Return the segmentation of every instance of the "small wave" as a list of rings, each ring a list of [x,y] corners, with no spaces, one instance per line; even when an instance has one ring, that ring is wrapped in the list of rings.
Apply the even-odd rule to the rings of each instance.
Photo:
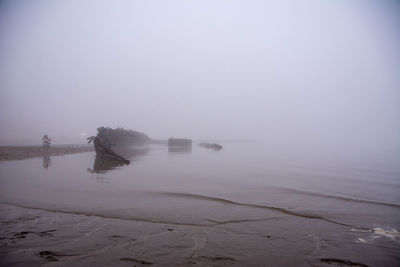
[[[276,188],[283,191],[290,192],[298,194],[313,196],[328,198],[346,201],[353,202],[364,203],[383,206],[387,206],[391,207],[400,208],[400,204],[384,202],[372,200],[354,198],[345,196],[335,195],[311,192],[288,188]]]
[[[390,229],[385,229],[378,227],[374,227],[376,228],[372,228],[372,229],[374,233],[375,234],[379,236],[387,237],[393,240],[394,241],[400,241],[400,233],[395,229],[394,228]]]
[[[354,242],[359,243],[371,243],[375,241],[377,239],[384,237],[388,238],[395,242],[400,243],[400,233],[394,228],[388,228],[374,227],[374,228],[367,232],[372,232],[371,235],[366,238],[362,238],[360,237],[356,238]],[[350,231],[360,232],[359,230],[353,229]]]
[[[174,192],[154,192],[154,194],[159,195],[171,196],[181,198],[190,198],[215,202],[237,206],[248,207],[260,209],[266,209],[280,212],[289,215],[303,218],[320,220],[339,225],[354,228],[361,230],[371,230],[364,227],[352,225],[342,222],[323,217],[321,215],[295,211],[280,207],[251,203],[239,202],[224,198],[197,194]],[[104,214],[107,212],[99,213],[95,213],[83,211],[60,210],[48,208],[40,208],[31,206],[5,202],[4,204],[12,205],[20,207],[45,211],[50,212],[54,212],[78,215],[102,217],[102,218],[140,221],[144,222],[164,224],[171,224],[193,226],[214,226],[223,223],[238,223],[253,220],[255,221],[272,219],[270,218],[260,218],[222,222],[205,219],[211,223],[189,223],[191,222],[184,223],[165,220],[156,220],[149,218],[140,218],[132,216],[121,216],[110,214]]]
[[[132,221],[144,222],[158,224],[165,224],[185,226],[210,227],[225,224],[230,224],[247,222],[256,221],[262,221],[274,219],[278,217],[255,218],[251,218],[239,220],[233,220],[221,221],[213,219],[204,220],[210,223],[199,223],[181,222],[155,219],[147,218],[141,218],[130,216],[122,216],[107,214],[106,212],[102,213],[96,213],[84,211],[68,210],[54,209],[42,207],[36,207],[28,205],[6,202],[1,202],[0,204],[13,206],[22,208],[35,210],[47,212],[56,213],[75,215],[104,218],[105,219],[114,219]]]
[[[172,196],[181,197],[201,199],[205,200],[214,201],[227,204],[239,206],[243,206],[255,208],[265,209],[278,211],[282,213],[290,215],[304,218],[309,219],[317,219],[332,223],[339,225],[365,230],[371,230],[364,227],[356,226],[341,222],[329,219],[319,215],[312,214],[293,211],[285,208],[266,205],[249,203],[244,203],[218,197],[217,197],[187,193],[167,192],[162,192],[158,194],[168,195]]]
[[[170,221],[156,220],[148,218],[142,218],[126,216],[121,216],[102,213],[97,213],[85,211],[69,210],[55,209],[42,207],[38,207],[22,204],[7,202],[1,202],[0,204],[8,205],[23,208],[41,211],[48,212],[66,214],[74,215],[78,215],[92,217],[97,217],[107,219],[114,219],[132,221],[144,222],[160,224],[182,225],[191,226],[212,226],[218,223],[203,224],[187,223],[174,222]]]

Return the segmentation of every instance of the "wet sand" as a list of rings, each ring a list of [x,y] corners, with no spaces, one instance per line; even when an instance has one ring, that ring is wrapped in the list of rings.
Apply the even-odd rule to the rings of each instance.
[[[69,154],[73,154],[94,151],[94,149],[92,146],[82,145],[68,145],[64,146],[54,146],[49,148],[45,148],[41,146],[0,146],[0,160],[19,160],[31,158],[35,157],[52,156],[59,156]]]
[[[378,266],[380,262],[373,257],[374,253],[366,260],[365,256],[370,248],[364,244],[350,243],[342,243],[342,247],[334,247],[329,244],[339,238],[334,234],[340,226],[316,220],[311,224],[304,218],[294,218],[288,215],[271,214],[269,218],[214,222],[208,225],[194,225],[144,221],[132,219],[109,218],[93,215],[87,215],[28,208],[4,204],[0,204],[0,210],[2,217],[0,235],[0,265],[5,266],[40,266],[45,264],[51,266],[149,266],[309,266]],[[361,235],[367,236],[371,233],[347,232],[354,239]],[[360,253],[344,256],[342,252],[351,249]],[[301,226],[301,231],[295,226]]]

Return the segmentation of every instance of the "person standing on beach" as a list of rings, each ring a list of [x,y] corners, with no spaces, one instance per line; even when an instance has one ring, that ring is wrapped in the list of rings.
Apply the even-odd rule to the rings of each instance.
[[[49,138],[47,134],[45,134],[42,139],[43,141],[43,147],[47,147],[46,148],[50,147],[50,144],[51,138]]]

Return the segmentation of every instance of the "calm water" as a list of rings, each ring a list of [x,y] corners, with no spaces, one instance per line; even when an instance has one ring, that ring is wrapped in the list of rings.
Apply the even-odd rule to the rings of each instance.
[[[130,165],[120,166],[96,157],[95,153],[86,153],[48,158],[38,158],[0,163],[0,202],[23,207],[74,214],[92,215],[107,218],[179,225],[209,226],[216,222],[233,222],[257,220],[270,216],[284,219],[288,229],[278,228],[279,222],[267,231],[295,238],[301,232],[314,237],[326,233],[333,238],[325,242],[327,250],[314,250],[313,255],[320,258],[327,257],[325,264],[340,264],[328,257],[341,255],[341,259],[355,258],[360,262],[392,266],[400,263],[397,253],[400,247],[400,167],[394,159],[375,161],[350,160],[277,154],[272,153],[255,143],[226,144],[221,151],[208,150],[194,145],[191,151],[171,151],[165,146],[153,146],[129,151]],[[290,245],[291,253],[300,253],[295,245]]]

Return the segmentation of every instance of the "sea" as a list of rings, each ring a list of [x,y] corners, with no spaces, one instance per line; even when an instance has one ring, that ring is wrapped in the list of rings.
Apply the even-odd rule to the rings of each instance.
[[[400,164],[397,158],[339,157],[321,153],[314,156],[310,153],[281,153],[257,142],[225,142],[221,150],[206,149],[195,144],[190,148],[173,148],[163,144],[131,148],[123,154],[131,161],[127,165],[104,158],[93,152],[59,156],[0,162],[1,245],[0,264],[17,266],[50,264],[82,266],[92,265],[101,266],[140,266],[144,265],[177,266],[400,266]]]

